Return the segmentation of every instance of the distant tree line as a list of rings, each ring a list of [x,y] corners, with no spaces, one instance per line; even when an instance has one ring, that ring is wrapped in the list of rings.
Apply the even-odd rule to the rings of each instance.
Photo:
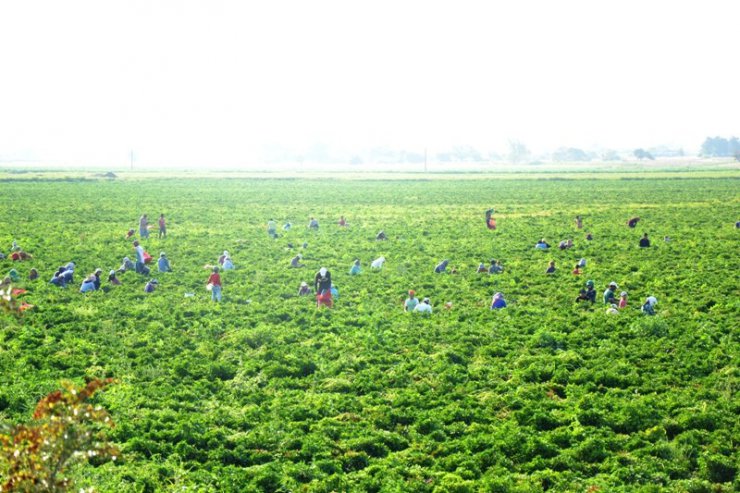
[[[720,137],[707,137],[701,147],[701,155],[705,157],[725,157],[734,156],[740,161],[740,140],[736,137],[732,137],[728,139]]]

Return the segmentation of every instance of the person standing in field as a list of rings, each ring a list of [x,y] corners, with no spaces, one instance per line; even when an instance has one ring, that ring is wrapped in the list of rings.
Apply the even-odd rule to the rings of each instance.
[[[629,228],[635,228],[640,219],[639,217],[632,217],[634,218],[630,218],[627,222],[627,224]]]
[[[222,300],[222,283],[221,278],[219,274],[219,267],[215,266],[212,271],[207,281],[207,286],[210,286],[211,296],[211,300],[219,302]]]
[[[315,276],[314,283],[314,288],[318,296],[324,292],[330,293],[331,285],[332,281],[331,278],[331,274],[325,267],[321,267]]]
[[[575,219],[576,227],[578,229],[582,229],[583,227],[582,219],[580,215],[577,215]]]
[[[492,215],[495,209],[491,208],[485,211],[485,217],[487,229],[494,230],[496,229],[496,222]]]
[[[357,275],[361,273],[360,259],[355,259],[355,260],[349,271],[349,275]]]
[[[108,280],[111,284],[116,285],[121,285],[121,281],[117,278],[115,270],[111,270],[109,273]]]
[[[276,230],[277,226],[276,222],[271,218],[267,223],[267,229],[268,235],[272,238],[276,238],[277,236]]]
[[[166,238],[166,223],[164,214],[162,213],[160,216],[158,220],[159,230],[158,237],[159,239]]]
[[[318,230],[319,228],[319,224],[317,220],[313,217],[311,217],[309,222],[308,227],[309,229]]]
[[[341,227],[345,227],[347,226],[347,222],[344,216],[340,216],[340,218],[338,222],[338,225]]]
[[[556,269],[555,265],[555,261],[550,261],[546,270],[546,274],[550,274],[555,273]]]
[[[408,290],[408,297],[404,303],[404,312],[412,312],[419,303],[419,299],[415,297],[415,290]]]
[[[643,237],[640,239],[639,243],[639,247],[644,248],[650,247],[650,241],[647,233],[644,233]]]
[[[140,244],[138,240],[133,241],[133,246],[135,250],[136,258],[135,267],[135,271],[140,274],[148,275],[149,269],[145,264],[144,248]]]
[[[148,219],[146,214],[143,214],[140,219],[139,222],[139,232],[141,239],[148,239],[149,237],[148,224]]]

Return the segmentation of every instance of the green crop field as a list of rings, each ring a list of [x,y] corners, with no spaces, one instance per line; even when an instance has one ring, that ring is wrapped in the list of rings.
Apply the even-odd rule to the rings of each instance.
[[[35,258],[24,262],[0,261],[0,272],[19,271],[25,301],[36,306],[19,317],[0,313],[0,423],[27,423],[38,400],[68,380],[79,383],[94,377],[115,377],[120,381],[95,397],[118,425],[108,434],[123,452],[116,462],[77,464],[71,472],[77,488],[93,486],[103,492],[196,491],[368,492],[645,491],[727,492],[740,490],[740,338],[739,243],[740,185],[736,172],[715,177],[688,174],[568,179],[556,177],[491,179],[347,179],[145,178],[114,180],[47,180],[17,175],[0,183],[0,250],[7,255],[14,240]],[[162,212],[168,219],[168,238],[143,241],[149,254],[167,253],[173,273],[151,273],[160,283],[154,293],[144,293],[145,276],[123,272],[120,286],[110,286],[106,274],[135,253],[125,234],[144,212],[153,224]],[[316,308],[314,298],[297,296],[298,284],[311,281],[319,267],[328,267],[340,294],[332,309]],[[223,302],[212,302],[205,288],[208,269],[225,249],[230,252],[237,269],[223,273]],[[627,308],[608,316],[600,296],[610,280],[629,293]],[[431,299],[434,314],[404,313],[402,305],[409,288]],[[70,261],[76,262],[75,283],[64,289],[48,284],[54,270]],[[102,290],[79,294],[81,279],[100,266],[104,272]],[[594,279],[598,293],[595,305],[574,302],[586,279]],[[477,266],[498,258],[506,270],[501,275],[477,274]],[[656,316],[642,315],[640,305],[648,295],[657,297]],[[493,206],[498,230],[486,230],[483,211]],[[509,307],[489,310],[493,293],[503,292]],[[434,274],[434,267],[445,258],[458,273]],[[276,219],[280,237],[267,237],[266,222]],[[301,253],[305,269],[288,269],[291,257]],[[570,274],[579,258],[588,260],[582,276]],[[542,236],[554,246],[547,252],[532,248]],[[362,274],[347,275],[355,257],[361,259]],[[637,247],[644,231],[653,239],[650,249]],[[369,263],[381,255],[388,261],[374,272]],[[570,237],[574,248],[560,251],[556,243]],[[312,215],[321,223],[317,232],[305,227]],[[642,218],[635,230],[624,225],[632,215]],[[38,281],[26,280],[31,266],[41,272]],[[556,261],[556,273],[545,275],[548,261]],[[574,216],[582,215],[585,228],[576,230]],[[339,215],[347,217],[349,228],[337,227]],[[290,232],[280,228],[286,220],[294,225]],[[389,240],[374,240],[381,229]]]

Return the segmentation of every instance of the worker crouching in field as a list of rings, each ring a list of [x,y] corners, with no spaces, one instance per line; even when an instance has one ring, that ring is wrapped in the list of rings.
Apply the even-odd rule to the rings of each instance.
[[[502,293],[498,292],[493,295],[492,302],[490,308],[491,310],[505,308],[507,305],[504,299],[504,297]]]
[[[115,270],[111,270],[109,273],[108,280],[112,285],[121,285],[121,281],[117,278]]]
[[[150,293],[155,291],[155,290],[158,285],[158,281],[155,279],[151,279],[145,286],[144,290],[146,293]]]
[[[422,301],[422,302],[416,305],[413,311],[416,313],[421,313],[430,314],[433,312],[432,307],[430,303],[430,299],[426,296]]]
[[[655,315],[655,311],[654,307],[657,303],[657,299],[653,296],[649,296],[646,300],[646,302],[642,305],[641,310],[643,314],[650,315]]]

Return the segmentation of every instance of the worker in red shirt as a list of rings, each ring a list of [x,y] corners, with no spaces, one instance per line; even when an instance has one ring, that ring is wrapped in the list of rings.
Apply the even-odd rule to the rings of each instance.
[[[211,300],[220,302],[222,298],[222,286],[221,279],[219,273],[219,269],[216,265],[213,270],[207,281],[207,287],[211,292]]]

